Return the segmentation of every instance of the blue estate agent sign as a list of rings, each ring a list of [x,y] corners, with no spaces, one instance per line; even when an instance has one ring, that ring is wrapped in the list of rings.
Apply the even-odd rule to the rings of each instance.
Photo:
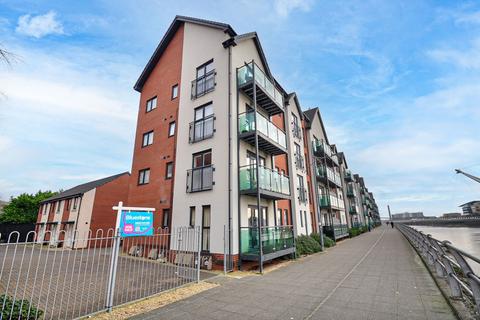
[[[153,222],[153,212],[149,211],[133,211],[123,210],[121,216],[120,227],[121,237],[144,236],[152,236],[154,231]]]

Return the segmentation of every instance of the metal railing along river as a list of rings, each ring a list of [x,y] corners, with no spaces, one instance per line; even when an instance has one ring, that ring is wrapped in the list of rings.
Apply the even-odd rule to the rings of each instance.
[[[450,297],[457,299],[462,299],[470,303],[476,314],[480,314],[480,277],[472,269],[470,264],[480,264],[480,258],[474,256],[455,247],[448,241],[442,241],[435,239],[429,235],[403,224],[396,224],[397,227],[422,256],[432,270],[437,276],[446,280],[450,289]]]
[[[83,234],[79,232],[51,231],[37,233],[33,231],[28,234],[26,239],[21,239],[16,231],[5,238],[0,237],[0,280],[0,305],[1,309],[0,320],[13,319],[74,319],[146,297],[196,281],[200,280],[200,228],[183,227],[170,230],[166,228],[155,230],[154,236],[126,237],[115,236],[114,229],[105,230],[87,231]]]

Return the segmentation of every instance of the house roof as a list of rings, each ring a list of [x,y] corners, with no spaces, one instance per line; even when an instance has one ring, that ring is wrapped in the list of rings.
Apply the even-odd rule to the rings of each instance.
[[[304,111],[304,115],[305,115],[308,121],[306,126],[309,130],[311,128],[311,124],[314,120],[316,114],[317,115],[319,119],[321,126],[323,132],[325,137],[326,143],[330,145],[326,131],[320,112],[318,107],[314,107],[316,108],[307,109],[309,110]]]
[[[473,200],[475,201],[471,201],[463,204],[458,207],[461,207],[474,204],[475,203],[480,203],[480,200]]]
[[[129,172],[125,172],[118,174],[97,180],[78,185],[72,188],[57,194],[47,199],[42,201],[41,203],[49,202],[81,195],[91,190],[110,182],[125,174],[129,174]]]
[[[291,92],[293,93],[289,93],[287,97],[287,101],[288,101],[292,98],[294,99],[297,109],[298,112],[300,116],[301,121],[302,120],[304,119],[304,115],[300,104],[298,98],[298,94],[297,96],[296,92]]]
[[[158,62],[161,56],[174,36],[179,27],[185,22],[193,23],[219,29],[223,31],[233,37],[237,34],[229,24],[223,23],[202,19],[177,15],[172,22],[148,62],[134,86],[134,89],[140,93],[148,77],[153,70],[155,66]]]

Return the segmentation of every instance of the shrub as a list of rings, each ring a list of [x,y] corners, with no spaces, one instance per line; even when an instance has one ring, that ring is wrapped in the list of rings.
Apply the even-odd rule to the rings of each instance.
[[[312,254],[321,251],[321,248],[319,243],[312,237],[304,235],[302,235],[297,237],[296,242],[296,250],[298,255],[303,255]]]
[[[0,297],[0,303],[4,303],[5,300],[5,306],[1,313],[1,318],[4,319],[26,319],[24,320],[42,318],[43,311],[37,308],[27,300],[17,300],[13,301],[13,298],[3,293]]]
[[[332,247],[336,245],[335,241],[327,236],[324,235],[324,246],[327,248]]]
[[[349,230],[349,234],[350,238],[357,236],[361,233],[360,228],[356,227],[354,227]]]

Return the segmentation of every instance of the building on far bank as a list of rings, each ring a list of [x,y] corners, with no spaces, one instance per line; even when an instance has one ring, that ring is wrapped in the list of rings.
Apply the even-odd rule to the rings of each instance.
[[[89,244],[87,238],[91,238],[96,236],[98,229],[106,235],[107,230],[115,227],[116,217],[115,213],[112,208],[119,201],[127,199],[130,175],[127,171],[119,174],[82,184],[62,192],[41,202],[36,223],[37,242],[45,242],[52,246],[57,246],[61,245],[71,248],[86,248]],[[91,232],[89,236],[89,229]]]
[[[424,217],[423,212],[406,212],[402,213],[392,214],[392,219],[395,220],[400,220],[419,219],[423,219]]]
[[[458,212],[454,212],[452,213],[444,213],[442,216],[442,218],[454,218],[461,217],[462,215],[462,214]]]
[[[464,215],[480,215],[480,200],[474,200],[476,201],[471,201],[461,205],[460,206],[462,209]]]

